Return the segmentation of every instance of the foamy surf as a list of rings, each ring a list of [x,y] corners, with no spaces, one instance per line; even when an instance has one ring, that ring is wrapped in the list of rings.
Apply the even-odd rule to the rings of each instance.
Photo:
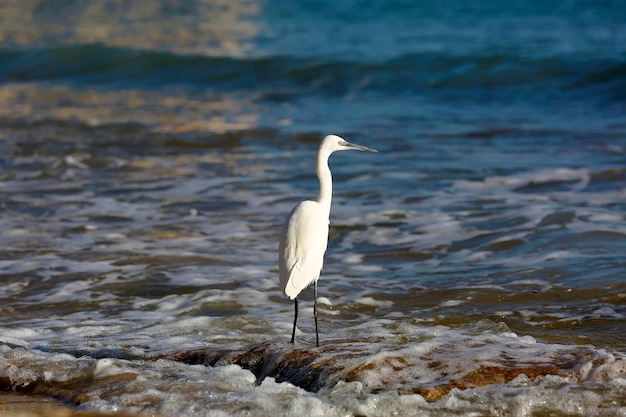
[[[528,336],[520,337],[501,324],[483,322],[465,329],[396,325],[386,334],[325,340],[318,349],[306,341],[293,345],[284,340],[270,340],[262,343],[238,347],[200,348],[148,354],[114,349],[106,351],[58,353],[3,344],[0,362],[1,389],[56,397],[73,404],[80,410],[96,409],[113,412],[117,410],[175,416],[244,415],[248,409],[260,416],[280,415],[319,415],[336,416],[355,415],[382,416],[395,414],[451,416],[460,414],[529,417],[540,413],[557,416],[621,416],[626,410],[626,357],[587,345],[565,345],[541,343]]]
[[[371,0],[362,8],[351,2],[220,1],[206,0],[185,2],[93,1],[5,0],[0,2],[0,385],[12,402],[61,399],[71,412],[156,415],[167,417],[278,415],[575,417],[624,415],[626,199],[624,60],[626,8],[619,2],[542,1],[508,2],[395,2]],[[321,137],[331,132],[379,150],[374,159],[330,158],[334,184],[329,243],[319,284],[320,349],[313,348],[312,289],[302,293],[296,345],[289,345],[294,305],[280,293],[276,268],[280,227],[293,205],[318,193],[313,161]]]

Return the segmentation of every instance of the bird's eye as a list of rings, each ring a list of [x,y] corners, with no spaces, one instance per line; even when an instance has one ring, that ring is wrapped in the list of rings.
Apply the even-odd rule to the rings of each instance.
[[[339,145],[342,146],[346,146],[348,143],[345,141],[339,141]]]

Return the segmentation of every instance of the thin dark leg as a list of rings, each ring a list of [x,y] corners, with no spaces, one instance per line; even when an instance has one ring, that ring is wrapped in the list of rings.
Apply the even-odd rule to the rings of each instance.
[[[296,324],[298,316],[298,303],[297,296],[294,300],[295,311],[293,327],[292,334],[291,343],[294,343],[295,339]]]
[[[317,281],[315,281],[314,284],[314,317],[315,321],[316,339],[316,346],[319,347],[319,341],[318,326],[317,305]]]

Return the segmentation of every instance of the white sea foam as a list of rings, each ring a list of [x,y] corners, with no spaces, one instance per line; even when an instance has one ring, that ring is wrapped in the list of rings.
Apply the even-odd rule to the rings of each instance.
[[[390,340],[412,338],[413,342],[399,344],[391,349],[380,350],[374,345],[365,348],[366,362],[354,363],[360,367],[372,363],[374,370],[363,372],[359,381],[338,384],[325,388],[317,394],[307,392],[288,383],[276,383],[273,378],[266,378],[261,385],[255,386],[256,377],[252,373],[234,365],[213,368],[200,365],[187,365],[166,360],[151,362],[110,358],[98,359],[1,346],[0,375],[11,378],[16,387],[25,386],[41,378],[49,383],[65,383],[84,377],[88,399],[78,408],[87,409],[167,413],[174,416],[206,416],[217,410],[225,415],[237,416],[252,408],[260,415],[319,413],[332,416],[360,413],[382,416],[397,413],[416,415],[435,412],[451,415],[468,410],[497,411],[496,415],[508,415],[513,410],[521,416],[531,415],[536,409],[553,410],[570,409],[569,402],[585,412],[596,409],[600,404],[606,409],[625,385],[626,359],[600,351],[596,352],[603,365],[580,367],[569,377],[546,376],[531,380],[522,376],[507,384],[498,384],[461,391],[455,390],[438,401],[428,403],[421,395],[392,393],[395,388],[406,389],[407,382],[429,386],[447,375],[461,375],[472,370],[476,363],[495,364],[503,354],[511,360],[549,363],[557,352],[567,346],[542,344],[530,337],[519,337],[511,332],[498,333],[482,332],[469,336],[444,327],[423,327],[386,320],[378,320],[353,329],[359,332],[373,332]],[[195,318],[183,323],[145,329],[159,338],[177,328],[188,330],[211,325],[205,319]],[[578,379],[602,385],[605,395],[575,396],[586,382],[577,382]],[[169,338],[167,350],[180,347],[178,339]],[[115,381],[124,381],[124,390],[120,392]],[[378,394],[370,394],[370,389],[383,390]],[[427,365],[433,361],[441,364],[435,367]]]
[[[178,165],[157,155],[146,160],[156,169],[127,173],[118,184],[82,183],[85,160],[61,161],[71,184],[55,186],[37,179],[43,172],[27,172],[29,193],[22,193],[25,181],[3,183],[17,207],[27,206],[32,213],[16,210],[0,219],[5,250],[0,265],[2,303],[0,376],[10,375],[20,387],[38,380],[62,382],[77,374],[94,381],[81,409],[121,410],[177,416],[254,415],[466,415],[527,416],[549,412],[600,416],[598,409],[614,411],[624,393],[624,360],[609,360],[619,353],[595,350],[597,363],[591,361],[565,376],[519,377],[510,382],[454,391],[431,403],[418,394],[399,393],[406,385],[446,381],[445,375],[464,376],[476,363],[496,365],[503,354],[512,361],[548,363],[563,345],[540,342],[546,327],[598,321],[619,326],[625,317],[608,289],[615,279],[593,288],[599,300],[589,300],[583,309],[573,308],[568,288],[595,286],[595,276],[581,285],[585,274],[620,271],[606,260],[606,254],[621,253],[626,229],[622,209],[626,191],[594,187],[592,168],[516,169],[504,166],[496,176],[479,169],[466,176],[451,172],[427,174],[386,166],[378,178],[362,173],[366,166],[354,166],[356,174],[339,171],[347,180],[337,183],[331,216],[331,238],[319,286],[321,342],[352,338],[363,359],[372,369],[359,381],[341,382],[314,393],[267,377],[259,387],[253,374],[234,365],[216,368],[142,359],[147,355],[198,348],[229,348],[267,341],[288,342],[293,320],[293,303],[281,296],[276,273],[276,249],[282,221],[298,198],[316,196],[314,175],[302,190],[301,172],[290,178],[283,164],[251,168],[209,153],[184,158],[191,166],[183,176],[168,172]],[[297,341],[313,341],[312,289],[302,292]],[[503,325],[470,326],[468,322],[495,315],[523,321],[535,337],[518,335]],[[515,294],[541,291],[537,304]],[[228,172],[221,177],[197,163],[201,161]],[[403,187],[384,187],[385,181],[404,181]],[[581,340],[601,340],[594,334],[581,334]],[[458,328],[437,325],[451,318]],[[353,198],[347,191],[358,190],[367,194]],[[511,304],[489,306],[490,298]]]
[[[515,175],[487,177],[481,181],[458,180],[455,184],[456,188],[462,190],[475,190],[492,191],[503,188],[508,189],[512,189],[531,184],[538,184],[554,182],[578,182],[572,187],[576,191],[580,191],[586,187],[590,179],[590,171],[586,168],[575,169],[565,168],[558,168],[536,171],[532,171]]]
[[[379,306],[377,307],[388,306],[393,305],[393,302],[389,301],[377,300],[371,297],[360,297],[355,300],[357,303],[372,306]]]
[[[466,300],[445,300],[440,304],[442,308],[443,307],[452,307],[460,305],[466,302]]]

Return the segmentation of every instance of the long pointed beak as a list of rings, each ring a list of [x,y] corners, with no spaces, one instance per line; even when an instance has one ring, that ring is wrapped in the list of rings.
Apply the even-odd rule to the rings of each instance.
[[[378,151],[372,148],[367,147],[359,145],[345,141],[343,144],[344,146],[349,148],[350,149],[358,150],[363,151],[374,152],[378,152]]]

